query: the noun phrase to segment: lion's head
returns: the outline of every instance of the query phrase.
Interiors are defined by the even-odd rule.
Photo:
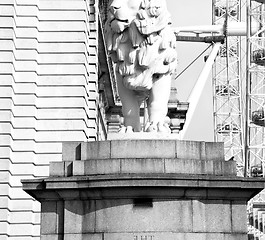
[[[154,81],[162,75],[175,71],[177,60],[175,35],[170,27],[171,21],[170,16],[167,10],[165,0],[112,0],[109,5],[108,18],[105,27],[105,34],[107,49],[113,61],[116,65],[116,72],[122,76],[123,82],[126,87],[135,90],[150,90]]]

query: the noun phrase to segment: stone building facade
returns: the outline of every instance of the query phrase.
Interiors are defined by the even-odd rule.
[[[21,189],[21,179],[46,177],[48,174],[50,161],[61,161],[62,142],[69,141],[93,141],[106,138],[105,124],[101,115],[105,109],[101,107],[102,111],[98,111],[100,106],[99,83],[98,79],[99,73],[98,49],[99,35],[98,4],[97,0],[0,0],[0,7],[0,240],[28,240],[39,239],[40,231],[40,205]],[[101,105],[107,104],[101,101]]]
[[[40,238],[40,204],[23,191],[21,185],[21,179],[48,177],[50,161],[57,162],[62,161],[62,142],[82,142],[103,140],[107,139],[107,134],[117,131],[121,123],[121,107],[116,87],[114,74],[105,51],[102,23],[106,17],[108,0],[0,0],[0,7],[0,240],[32,240]],[[177,133],[183,126],[188,106],[188,103],[179,103],[173,94],[169,103],[169,115],[172,120],[171,133]]]

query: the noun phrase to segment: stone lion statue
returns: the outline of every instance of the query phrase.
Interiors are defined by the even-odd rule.
[[[176,42],[174,33],[170,26],[171,22],[169,14],[166,7],[166,0],[110,0],[108,11],[108,17],[105,26],[105,36],[107,49],[111,58],[114,63],[117,80],[118,90],[122,104],[122,110],[124,118],[124,125],[123,132],[129,131],[133,131],[137,132],[141,130],[140,125],[140,106],[146,99],[149,119],[145,129],[148,132],[168,132],[169,130],[167,119],[167,104],[169,99],[171,86],[171,75],[175,71],[177,64]]]

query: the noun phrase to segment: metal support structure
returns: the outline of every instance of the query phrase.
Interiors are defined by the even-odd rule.
[[[247,88],[246,99],[246,108],[247,108],[245,128],[246,134],[245,142],[246,146],[245,158],[247,163],[245,174],[247,176],[264,176],[265,160],[265,124],[264,119],[265,97],[265,6],[264,2],[261,1],[247,0],[247,21],[248,25],[247,42],[247,67],[246,84]],[[250,27],[253,22],[258,23],[259,29],[254,35],[249,31]]]
[[[220,50],[215,62],[212,73],[213,85],[214,111],[215,141],[224,142],[226,160],[233,158],[237,163],[238,175],[243,175],[244,169],[244,157],[243,124],[242,119],[243,114],[242,109],[242,88],[243,74],[242,70],[244,55],[241,44],[242,36],[227,36],[227,25],[242,22],[241,15],[242,9],[244,6],[240,0],[213,0],[213,25],[225,25],[224,34],[226,35],[226,39]]]

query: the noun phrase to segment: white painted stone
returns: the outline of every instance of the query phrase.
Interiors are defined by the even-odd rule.
[[[43,11],[39,11],[38,17],[40,21],[44,21],[58,20],[63,21],[61,20],[68,21],[73,21],[84,20],[86,19],[86,15],[84,11],[85,10],[80,10],[72,11],[74,10],[64,11],[54,11],[47,10]]]
[[[39,131],[36,137],[36,141],[43,142],[48,142],[46,141],[53,142],[59,142],[66,141],[70,139],[74,139],[78,141],[85,141],[89,135],[87,137],[86,135],[84,132],[84,131],[48,131],[41,131],[40,133]]]
[[[0,147],[1,151],[0,152],[0,157],[3,158],[9,158],[11,153],[11,151],[10,147],[4,146],[6,147]]]
[[[0,130],[1,134],[10,134],[12,130],[12,126],[10,121],[9,123],[0,123]]]
[[[9,211],[6,209],[0,209],[0,222],[6,221],[6,218],[7,220],[10,214]]]
[[[12,162],[15,163],[33,163],[31,162],[35,160],[34,159],[36,156],[39,162],[39,155],[38,158],[34,152],[12,152],[11,156],[12,158]]]
[[[38,72],[40,74],[61,75],[75,75],[86,74],[87,71],[86,70],[84,65],[83,64],[75,65],[66,65],[68,64],[62,65],[64,64],[60,65],[58,64],[56,65],[39,65]]]
[[[12,108],[14,116],[25,117],[30,117],[35,116],[36,111],[36,107],[34,106],[15,106]],[[0,102],[1,104],[1,100]]]
[[[45,154],[40,154],[36,155],[37,162],[40,164],[46,165],[49,164],[50,161],[57,162],[63,161],[62,160],[62,153],[56,153],[58,154],[52,153],[47,153]]]
[[[10,168],[10,160],[8,159],[1,159],[1,165],[2,171],[0,173],[1,184],[4,183],[9,183],[11,175],[10,177],[10,174],[9,170]]]
[[[39,20],[38,20],[37,16],[26,16],[28,17],[17,16],[15,19],[15,23],[17,27],[37,27],[38,23]]]
[[[61,108],[63,109],[38,109],[37,116],[38,119],[77,119],[84,119],[88,117],[83,109],[65,109]],[[89,116],[92,118],[94,116],[88,115]]]
[[[29,196],[26,192],[22,190],[21,186],[19,187],[13,187],[9,189],[8,194],[11,199],[28,199],[29,197]],[[22,176],[24,175],[20,175],[20,178],[24,177]],[[25,167],[27,167],[26,165]]]
[[[17,83],[13,86],[15,93],[22,94],[35,94],[37,89],[38,89],[36,85],[37,84],[29,83]]]
[[[47,31],[51,32],[64,31],[83,31],[85,28],[86,30],[85,22],[83,21],[45,21],[40,21],[38,27],[39,31]]]
[[[84,98],[72,97],[67,98],[59,97],[49,98],[39,97],[38,99],[37,97],[36,103],[39,108],[61,108],[65,107],[70,108],[75,108],[88,106],[89,108],[92,107],[93,107],[93,103],[87,102],[86,101]]]
[[[1,110],[3,111],[0,110],[0,120],[1,122],[10,121],[11,118],[12,120],[12,115],[11,111],[5,111]]]
[[[16,37],[21,38],[37,38],[38,34],[38,29],[35,27],[25,27],[27,26],[23,27],[24,26],[20,27],[16,27],[15,32]]]
[[[11,27],[11,29],[14,25],[14,19],[11,17],[0,17],[0,25],[1,29],[3,27]]]
[[[15,164],[12,164],[12,173],[15,175],[33,175],[34,170],[34,166],[33,163],[20,163]]]
[[[1,39],[13,39],[14,35],[14,30],[12,29],[1,29],[0,36]],[[4,55],[4,52],[3,53]]]
[[[1,78],[1,84],[0,85],[13,85],[14,81],[15,83],[13,76],[11,75],[2,75]]]
[[[23,237],[23,236],[27,236],[29,234],[24,230],[27,229],[29,230],[32,229],[33,225],[31,224],[10,224],[9,227],[9,232],[13,233],[11,234],[13,235],[17,235]]]
[[[8,183],[3,183],[5,184],[0,184],[0,195],[3,196],[8,195],[9,194],[10,186],[9,187]]]
[[[41,2],[40,0],[39,8],[42,10],[74,10],[72,9],[78,10],[82,10],[86,8],[85,2],[81,0],[69,1],[56,1],[56,2],[49,0],[42,0]]]
[[[38,87],[37,90],[37,95],[40,97],[83,97],[87,95],[89,95],[88,94],[83,86],[78,87],[80,86],[63,87],[58,86],[54,87]]]
[[[8,196],[0,196],[0,208],[3,208],[1,209],[6,208],[7,208],[8,204],[9,201]]]
[[[0,63],[0,74],[3,74],[12,73],[14,69],[14,67],[13,63]]]
[[[38,49],[40,53],[47,53],[51,52],[52,53],[69,53],[73,52],[82,53],[86,50],[85,48],[85,44],[83,43],[39,43],[39,45]]]
[[[47,142],[44,142],[40,143],[36,143],[35,149],[36,153],[40,153],[41,154],[45,153],[54,154],[54,153],[57,154],[61,154],[62,152],[62,144],[58,142],[56,143]]]
[[[49,174],[49,164],[45,164],[47,165],[43,165],[35,166],[33,170],[34,170],[34,176],[39,178],[40,177],[47,177]]]
[[[85,33],[82,31],[75,31],[77,32],[72,32],[70,35],[69,32],[40,32],[38,36],[39,42],[82,42],[86,41],[85,37]]]
[[[16,14],[19,16],[37,16],[38,14],[38,7],[33,5],[29,5],[25,6],[21,5],[17,5],[19,6],[16,6]]]
[[[0,234],[6,234],[8,232],[9,224],[6,222],[0,222]]]
[[[7,145],[11,143],[12,139],[10,135],[0,135],[0,145]]]
[[[14,129],[12,130],[13,140],[29,140],[34,139],[36,132],[36,130],[34,129]]]
[[[37,49],[37,45],[38,45],[37,39],[16,39],[15,41],[15,45],[17,49],[21,49],[25,50],[26,49]]]
[[[21,182],[22,176],[20,175],[12,175],[11,179],[10,177],[10,181],[9,183],[11,187],[20,187],[21,189],[22,185]],[[23,175],[23,179],[32,179],[34,177],[31,173],[31,175]],[[29,194],[28,197],[29,199]]]
[[[13,6],[15,4],[15,0],[2,0],[0,3],[0,5],[12,4]]]
[[[43,131],[47,131],[64,130],[79,130],[81,131],[86,128],[86,125],[84,121],[82,120],[68,121],[70,120],[67,119],[63,120],[41,120],[37,121],[36,126],[36,130],[38,131],[42,130]]]
[[[15,79],[16,79],[16,82],[27,82],[36,83],[37,81],[37,77],[38,77],[36,72],[16,72],[13,74]]]
[[[37,60],[33,61],[28,61],[30,60],[25,61],[21,60],[23,61],[20,60],[20,61],[17,60],[14,64],[16,72],[17,71],[36,71],[38,66],[37,62],[35,61]]]
[[[17,106],[29,106],[36,105],[36,99],[37,99],[35,95],[22,95],[18,94],[20,95],[14,95],[13,100],[14,100],[14,104]]]
[[[81,53],[77,54],[40,54],[38,60],[38,61],[40,64],[49,63],[76,63],[74,64],[80,63],[84,63],[86,60],[85,55]]]
[[[9,206],[9,210],[14,211],[31,211],[32,209],[33,202],[31,198],[27,198],[29,199],[23,199],[23,200],[21,199],[11,200],[9,205],[7,206]]]
[[[84,86],[88,83],[87,82],[86,76],[82,75],[76,75],[73,79],[73,76],[56,76],[52,75],[54,76],[39,76],[38,81],[38,85],[41,86],[55,86],[59,85],[68,86]]]
[[[32,49],[22,50],[24,49],[19,49],[15,51],[14,54],[17,60],[35,60],[36,62],[37,58],[37,50]]]
[[[6,97],[12,97],[12,96],[14,92],[12,87],[10,86],[8,87],[0,87],[1,96]]]
[[[15,12],[14,9],[14,7],[10,5],[5,5],[1,7],[0,10],[0,15],[3,16],[13,16]]]

